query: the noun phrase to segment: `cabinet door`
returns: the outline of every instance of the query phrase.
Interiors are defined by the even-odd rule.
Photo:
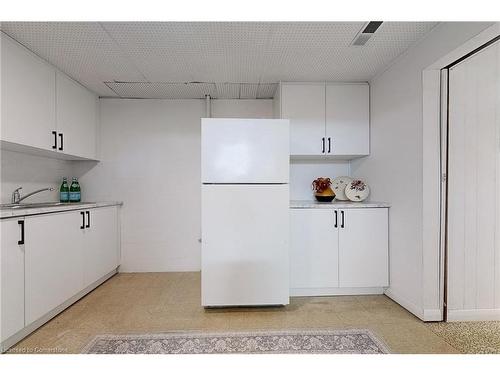
[[[71,155],[93,159],[96,159],[96,145],[97,115],[98,101],[95,95],[65,75],[58,72],[56,77],[57,119],[57,127],[58,133],[63,133],[63,153]]]
[[[84,267],[84,281],[85,287],[91,284],[118,267],[119,260],[117,207],[106,207],[104,208],[90,210],[90,219],[86,224],[90,227],[85,229],[85,238],[83,247]]]
[[[382,287],[388,285],[388,208],[369,208],[367,209],[352,209],[340,210],[339,243],[339,287]]]
[[[25,292],[26,324],[32,323],[83,289],[83,261],[81,248],[85,233],[79,228],[82,224],[82,217],[79,211],[70,211],[72,212],[28,217],[25,222],[25,238],[26,254],[25,258],[26,286]]]
[[[1,139],[10,142],[50,150],[54,144],[54,137],[52,133],[55,129],[55,70],[35,55],[4,34],[0,33],[2,50],[1,57],[1,85],[2,111],[1,118],[2,126]]]
[[[303,288],[329,288],[338,287],[338,231],[335,227],[335,211],[327,209],[291,209],[291,216],[290,233],[291,237],[290,248],[290,256],[291,268],[290,272],[292,289]]]
[[[327,84],[326,89],[326,137],[331,141],[330,155],[348,156],[365,155],[369,155],[369,86],[366,84]]]
[[[3,341],[22,329],[24,326],[24,244],[17,244],[22,238],[22,225],[18,222],[24,222],[24,218],[18,218],[14,219],[5,219],[0,221],[1,241],[1,261],[0,259],[1,268],[1,341]]]
[[[290,155],[323,155],[325,150],[324,148],[325,126],[325,85],[322,83],[318,84],[283,84],[281,90],[281,118],[290,120]]]

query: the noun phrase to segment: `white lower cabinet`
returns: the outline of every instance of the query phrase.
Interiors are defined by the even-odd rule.
[[[21,330],[24,326],[24,255],[23,232],[24,218],[14,218],[0,221],[1,243],[1,252],[0,257],[1,271],[1,314],[1,323],[0,334],[1,342]]]
[[[118,213],[117,207],[107,207],[91,210],[85,212],[87,221],[85,227],[84,235],[85,235],[83,252],[84,272],[84,286],[86,287],[107,274],[117,268],[119,262]]]
[[[29,216],[25,218],[1,219],[1,290],[2,294],[1,305],[1,348],[5,350],[45,322],[70,303],[81,296],[119,266],[119,210],[117,206],[105,207]]]
[[[388,287],[388,208],[365,208],[331,209],[299,208],[291,210],[290,274],[291,282],[291,295],[323,295],[369,293],[377,288]]]
[[[339,228],[339,287],[383,287],[388,286],[388,208],[370,208],[362,209],[355,209],[341,210],[341,224]]]
[[[334,229],[334,212],[331,210],[315,209],[291,209],[291,232],[290,249],[291,269],[290,268],[291,279],[290,288],[295,289],[333,287],[338,287],[339,283],[338,276],[338,231]]]
[[[64,213],[29,217],[26,221],[26,255],[25,264],[26,286],[25,293],[26,305],[26,325],[32,323],[74,295],[83,288],[83,257],[82,249],[84,234],[80,228],[81,224],[80,214],[77,210]]]

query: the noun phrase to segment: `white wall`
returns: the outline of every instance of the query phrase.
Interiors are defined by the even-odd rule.
[[[101,163],[78,163],[77,173],[81,174],[82,196],[84,200],[119,200],[125,202],[122,211],[122,272],[191,271],[200,269],[200,166],[200,118],[205,116],[205,102],[201,100],[160,100],[102,99],[101,104]],[[272,117],[272,100],[212,100],[212,117]]]
[[[392,205],[390,212],[390,287],[387,293],[393,298],[421,318],[425,309],[434,309],[440,306],[424,306],[422,286],[423,282],[422,254],[422,204],[422,162],[423,156],[422,129],[422,71],[435,61],[491,25],[491,23],[444,23],[436,27],[419,43],[411,48],[384,72],[370,82],[371,140],[371,154],[367,157],[351,162],[351,171],[353,176],[365,178],[370,183],[372,200],[389,201]]]
[[[38,189],[48,187],[54,187],[55,191],[49,191],[40,193],[26,199],[24,202],[28,203],[54,201],[59,200],[59,188],[62,181],[62,177],[67,177],[70,179],[74,176],[73,162],[35,156],[17,152],[1,150],[1,194],[0,199],[1,203],[10,203],[12,191],[22,185],[21,196]]]

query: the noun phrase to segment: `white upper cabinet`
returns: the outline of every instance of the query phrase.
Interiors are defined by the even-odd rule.
[[[0,33],[2,46],[1,63],[2,130],[1,134],[2,148],[64,159],[96,159],[98,111],[98,97],[71,79],[3,33]]]
[[[305,84],[288,83],[282,84],[281,91],[281,118],[290,120],[290,155],[324,155],[326,150],[325,135],[325,84],[321,83],[317,84]]]
[[[95,95],[85,88],[65,75],[58,72],[56,76],[56,118],[58,134],[58,149],[63,153],[91,159],[96,159],[96,140],[98,99]]]
[[[290,119],[290,155],[297,157],[324,157],[340,159],[351,159],[369,154],[369,85],[364,83],[282,83],[274,101],[279,103],[280,117],[284,119]]]
[[[1,88],[2,108],[1,119],[2,125],[1,140],[47,150],[51,150],[54,143],[55,119],[55,71],[52,67],[1,32]]]
[[[369,88],[368,84],[326,84],[326,135],[329,145],[330,155],[339,156],[361,156],[369,154]]]

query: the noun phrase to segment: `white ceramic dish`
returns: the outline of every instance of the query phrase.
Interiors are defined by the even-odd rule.
[[[351,178],[347,176],[340,176],[342,177],[337,177],[333,179],[332,184],[331,186],[336,196],[336,199],[339,200],[343,201],[350,200],[346,197],[345,193],[346,187],[352,182],[352,178]]]
[[[347,198],[351,201],[358,202],[364,201],[369,195],[370,191],[369,186],[363,181],[358,179],[354,179],[348,184],[345,189],[345,194]]]

